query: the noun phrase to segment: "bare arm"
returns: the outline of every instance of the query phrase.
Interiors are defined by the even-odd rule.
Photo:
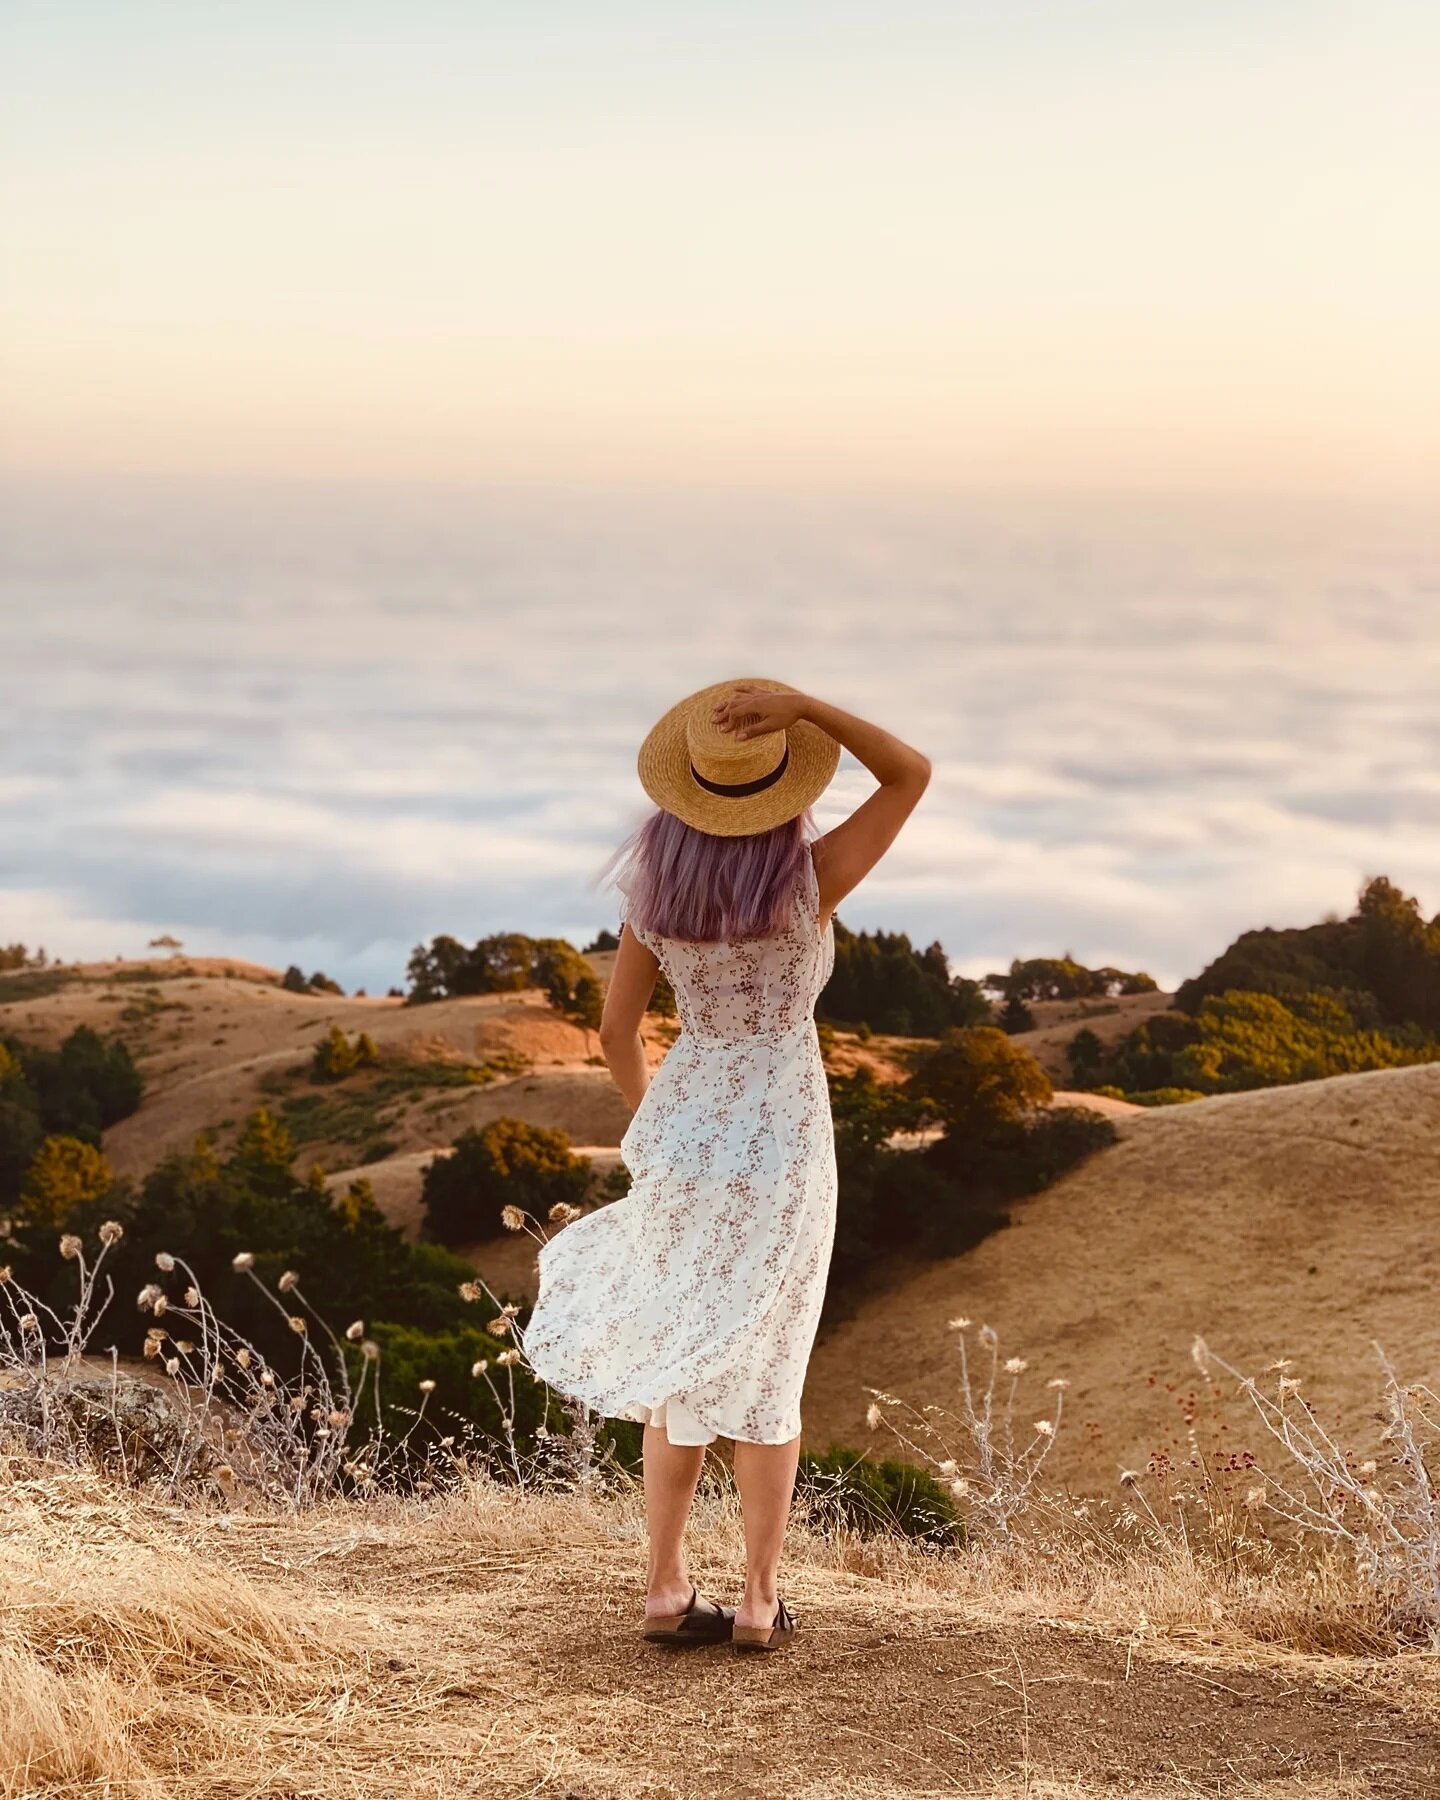
[[[715,719],[722,729],[735,729],[739,737],[766,730],[785,728],[804,717],[831,735],[875,776],[880,785],[847,819],[817,840],[815,854],[822,914],[827,914],[860,882],[890,846],[927,787],[932,767],[927,757],[881,727],[808,695],[741,688],[715,706]]]
[[[658,976],[659,961],[628,927],[622,927],[620,942],[605,999],[599,1031],[602,1053],[613,1077],[632,1112],[637,1109],[649,1083],[649,1067],[639,1029]]]

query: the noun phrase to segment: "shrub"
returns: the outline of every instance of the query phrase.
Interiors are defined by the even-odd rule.
[[[815,1525],[822,1530],[848,1529],[864,1537],[896,1533],[937,1546],[958,1547],[965,1543],[965,1529],[956,1506],[939,1482],[924,1469],[898,1460],[870,1461],[860,1451],[832,1443],[823,1454],[801,1453],[795,1494]]]
[[[542,1220],[556,1203],[579,1203],[588,1188],[590,1164],[571,1152],[569,1135],[505,1116],[479,1128],[470,1127],[457,1138],[449,1152],[433,1159],[426,1171],[422,1189],[426,1237],[449,1245],[497,1236],[503,1230],[502,1209],[514,1205]]]
[[[1050,1080],[1034,1057],[993,1026],[948,1031],[935,1048],[917,1060],[912,1081],[930,1104],[948,1136],[975,1138],[1018,1122],[1049,1102],[1053,1091]]]
[[[1076,1033],[1065,1048],[1073,1079],[1080,1088],[1088,1087],[1099,1072],[1103,1059],[1103,1046],[1100,1039],[1093,1029],[1086,1027]]]
[[[1018,1035],[1035,1029],[1036,1021],[1033,1013],[1018,995],[1010,994],[998,1016],[997,1022],[1000,1029],[1008,1035]]]
[[[1120,1094],[1119,1097],[1139,1106],[1156,1107],[1183,1104],[1206,1098],[1204,1094],[1196,1090],[1171,1086]]]
[[[326,1036],[315,1045],[311,1065],[311,1079],[317,1081],[340,1081],[360,1068],[375,1067],[379,1060],[377,1048],[368,1033],[360,1031],[352,1043],[339,1025],[333,1025]]]

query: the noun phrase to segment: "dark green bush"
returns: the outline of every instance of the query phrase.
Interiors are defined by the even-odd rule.
[[[801,1453],[795,1495],[814,1526],[821,1530],[849,1529],[863,1536],[898,1534],[938,1547],[961,1548],[967,1539],[964,1524],[950,1495],[926,1470],[898,1460],[870,1461],[859,1451],[833,1442],[823,1454]]]
[[[589,1184],[590,1163],[572,1153],[568,1135],[507,1116],[461,1133],[448,1153],[433,1159],[425,1173],[422,1189],[426,1237],[440,1243],[461,1244],[496,1236],[503,1230],[502,1209],[513,1204],[542,1222],[556,1203],[580,1203]]]

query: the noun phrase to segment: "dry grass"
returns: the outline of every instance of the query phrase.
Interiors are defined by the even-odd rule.
[[[143,1499],[86,1477],[12,1462],[1,1476],[0,1569],[9,1602],[0,1622],[0,1794],[224,1800],[263,1796],[437,1800],[439,1796],[655,1797],[1005,1796],[1078,1800],[1114,1795],[1421,1800],[1440,1772],[1440,1668],[1432,1661],[1367,1649],[1364,1600],[1340,1573],[1221,1577],[1186,1558],[1114,1554],[1072,1538],[996,1560],[973,1553],[935,1557],[902,1542],[796,1532],[784,1578],[802,1633],[786,1655],[745,1661],[719,1649],[679,1656],[641,1643],[637,1633],[643,1529],[635,1494],[588,1501],[475,1485],[445,1499],[331,1504],[301,1519],[183,1509]],[[695,1575],[712,1591],[733,1596],[744,1555],[733,1493],[719,1465],[698,1506],[692,1541]]]

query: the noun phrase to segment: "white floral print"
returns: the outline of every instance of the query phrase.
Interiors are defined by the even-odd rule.
[[[568,1225],[541,1247],[538,1298],[523,1340],[527,1359],[545,1382],[602,1415],[663,1424],[672,1443],[703,1444],[721,1436],[762,1443],[786,1443],[800,1431],[800,1398],[824,1294],[835,1226],[836,1164],[828,1090],[814,1022],[815,1001],[834,967],[833,925],[819,929],[819,893],[813,859],[807,854],[790,926],[776,937],[696,943],[655,935],[621,919],[656,955],[675,992],[682,1030],[653,1077],[619,1145],[633,1182],[627,1196]]]

